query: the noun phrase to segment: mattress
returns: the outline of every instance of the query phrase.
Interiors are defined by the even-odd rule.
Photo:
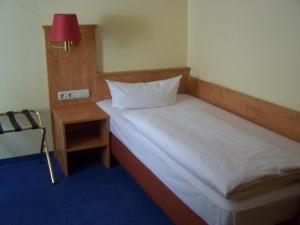
[[[300,144],[223,110],[194,97],[186,95],[178,98],[178,103],[164,107],[145,109],[133,110],[124,114],[123,117],[128,121],[140,132],[155,143],[161,150],[196,177],[200,179],[225,197],[237,200],[244,199],[300,181]]]
[[[200,216],[210,225],[221,225],[244,224],[243,222],[247,216],[257,214],[257,209],[262,213],[266,212],[261,209],[265,207],[268,209],[278,203],[283,202],[290,206],[297,203],[297,199],[300,195],[300,184],[293,185],[255,197],[240,201],[234,201],[226,199],[215,190],[210,187],[195,176],[171,158],[154,143],[140,132],[130,123],[124,117],[125,114],[133,110],[119,110],[111,107],[111,100],[105,100],[97,103],[97,105],[107,112],[110,116],[110,128],[112,133],[125,144],[127,148],[131,150],[134,155],[146,166],[180,199],[196,213]],[[280,204],[279,207],[282,217],[278,216],[278,221],[283,220],[295,215],[296,205],[287,212],[283,212],[289,207],[282,208]],[[180,95],[177,100],[180,101],[191,97],[186,95]],[[256,215],[259,221],[259,218],[268,219],[267,213],[262,216]]]

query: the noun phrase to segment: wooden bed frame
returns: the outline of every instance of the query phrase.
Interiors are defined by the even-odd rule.
[[[186,67],[163,69],[131,71],[107,73],[97,71],[96,48],[96,43],[95,36],[97,25],[80,25],[82,38],[80,42],[75,45],[70,52],[64,52],[58,49],[48,48],[48,39],[50,32],[50,26],[44,26],[46,55],[47,59],[49,95],[51,113],[55,107],[66,105],[73,105],[97,101],[110,98],[110,94],[105,79],[130,82],[143,82],[168,78],[179,74],[183,75],[180,86],[180,93],[188,93],[247,119],[253,122],[300,142],[300,112],[292,110],[270,103],[263,101],[241,93],[213,84],[189,76],[190,69]],[[113,135],[111,135],[111,150],[113,155],[128,172],[144,189],[171,219],[176,225],[205,225],[206,223],[179,199],[148,169]],[[90,89],[91,95],[89,99],[66,101],[57,101],[57,91],[77,89],[86,89]]]
[[[163,183],[120,141],[116,136],[110,133],[111,152],[114,157],[121,165],[135,180],[151,198],[164,212],[172,221],[175,225],[207,225],[207,223],[183,202]],[[285,222],[281,223],[277,225],[300,225],[300,216],[297,217]],[[299,208],[299,215],[300,214],[300,210]]]
[[[131,175],[144,190],[152,199],[169,217],[175,224],[180,225],[206,225],[206,223],[186,205],[171,191],[138,159],[131,152],[118,138],[111,134],[111,152],[113,155],[127,172]]]

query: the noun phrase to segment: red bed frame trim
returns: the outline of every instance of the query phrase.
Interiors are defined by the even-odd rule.
[[[202,218],[195,213],[187,206],[170,190],[138,159],[136,158],[120,140],[111,133],[110,137],[111,141],[111,152],[118,161],[137,182],[152,199],[169,217],[176,225],[207,225]]]

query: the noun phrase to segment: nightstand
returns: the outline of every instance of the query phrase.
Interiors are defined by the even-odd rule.
[[[69,176],[68,155],[70,152],[81,151],[98,148],[101,153],[101,160],[104,165],[109,168],[110,166],[110,157],[109,134],[109,116],[94,103],[86,103],[88,104],[71,105],[53,108],[54,141],[55,139],[55,154],[65,175]]]

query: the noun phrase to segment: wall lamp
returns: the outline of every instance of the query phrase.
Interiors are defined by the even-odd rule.
[[[51,30],[51,33],[49,38],[48,47],[57,48],[61,48],[65,50],[66,51],[70,51],[71,47],[74,43],[75,42],[80,40],[81,38],[80,30],[76,14],[55,14],[53,18],[53,22]],[[63,43],[63,45],[55,45],[52,43]]]

